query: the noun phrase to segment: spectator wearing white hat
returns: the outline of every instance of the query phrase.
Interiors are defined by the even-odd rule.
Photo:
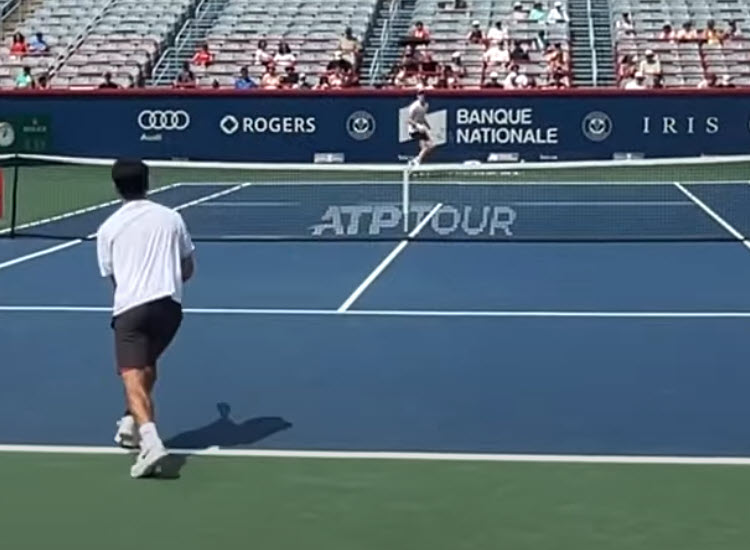
[[[543,3],[539,1],[535,1],[533,6],[529,13],[528,20],[536,22],[544,22],[547,16]]]
[[[499,79],[499,73],[493,70],[489,75],[489,79],[484,81],[482,85],[483,88],[502,88],[503,86]]]
[[[509,35],[507,30],[503,26],[502,21],[498,20],[493,27],[489,30],[487,34],[487,38],[490,43],[496,42],[498,43],[509,40]]]
[[[523,7],[522,2],[516,1],[513,7],[512,16],[513,20],[517,21],[528,20],[528,14]]]
[[[660,60],[653,50],[649,49],[645,51],[645,58],[639,63],[638,71],[644,75],[648,81],[653,81],[653,78],[662,74],[662,69]]]
[[[519,74],[519,65],[513,64],[510,69],[503,82],[503,88],[508,89],[515,89],[519,87],[517,81]]]
[[[485,39],[484,34],[481,28],[480,20],[474,20],[472,23],[472,27],[470,31],[467,36],[467,41],[471,44],[479,44],[483,43]]]
[[[560,0],[556,0],[549,12],[547,18],[547,22],[552,24],[559,23],[566,23],[570,20],[567,13],[563,6],[563,4]]]
[[[646,82],[645,75],[639,71],[634,74],[634,79],[627,82],[624,87],[627,90],[641,90],[646,89]]]

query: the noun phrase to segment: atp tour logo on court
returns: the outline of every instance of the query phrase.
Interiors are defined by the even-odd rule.
[[[517,214],[513,207],[497,205],[473,206],[446,204],[437,209],[434,203],[412,203],[408,212],[410,228],[420,228],[419,235],[446,237],[513,236],[512,226],[516,220]],[[313,237],[340,236],[368,236],[372,237],[397,233],[403,229],[403,209],[398,204],[375,204],[367,205],[330,205],[322,215],[319,223],[310,227]]]
[[[611,135],[613,128],[613,123],[608,114],[598,111],[589,113],[585,116],[582,122],[582,131],[585,137],[591,141],[596,142],[603,142]]]
[[[358,141],[363,141],[369,139],[375,133],[376,125],[375,118],[367,111],[360,110],[351,114],[346,121],[346,128],[349,136]]]

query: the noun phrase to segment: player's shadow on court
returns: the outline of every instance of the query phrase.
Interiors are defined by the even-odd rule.
[[[253,444],[278,432],[289,428],[293,425],[280,417],[257,417],[239,423],[230,418],[231,408],[229,404],[222,402],[217,404],[219,418],[205,426],[181,433],[165,441],[167,448],[174,450],[189,450],[183,454],[172,454],[162,463],[160,477],[171,479],[178,478],[182,469],[191,455],[189,451],[208,449],[216,446],[224,448],[228,448]]]

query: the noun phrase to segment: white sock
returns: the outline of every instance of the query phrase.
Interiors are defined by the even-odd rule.
[[[140,432],[143,447],[148,449],[163,446],[162,442],[157,431],[156,425],[152,422],[148,422],[139,427],[139,434]]]

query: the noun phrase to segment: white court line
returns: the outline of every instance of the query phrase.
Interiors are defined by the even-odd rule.
[[[339,312],[346,312],[353,304],[376,279],[393,261],[406,247],[410,243],[408,239],[403,239],[381,262],[341,305],[338,309]],[[432,218],[442,207],[444,203],[437,203],[425,217],[408,235],[410,239],[416,237]]]
[[[499,462],[584,464],[701,465],[727,465],[750,466],[750,457],[694,456],[626,455],[505,454],[487,453],[356,451],[310,450],[238,449],[225,449],[213,447],[206,449],[171,449],[170,454],[212,457],[275,458],[300,459],[373,460],[408,461],[477,462]],[[136,452],[114,447],[92,446],[18,445],[0,445],[0,453],[68,454],[83,455],[128,455]]]
[[[276,207],[301,206],[301,202],[281,201],[213,201],[209,203],[202,204],[201,207]]]
[[[49,217],[29,222],[16,226],[13,230],[19,231],[71,218],[77,216],[89,213],[121,203],[121,199],[115,199],[83,208]],[[181,183],[175,183],[147,191],[149,196],[179,187]],[[11,233],[11,228],[0,230],[0,235]]]
[[[75,239],[22,256],[0,263],[0,270],[41,257],[81,244],[85,239]],[[200,204],[204,202],[230,194],[250,185],[250,183],[243,183],[227,189],[196,199],[173,208],[173,210],[178,211]],[[96,233],[91,233],[85,238],[90,239],[96,236]]]
[[[554,310],[517,310],[495,311],[490,310],[460,311],[430,310],[353,310],[325,309],[261,308],[185,308],[183,313],[193,315],[236,315],[321,316],[404,317],[488,318],[593,318],[618,319],[750,319],[750,311],[576,311]],[[99,306],[46,306],[24,305],[0,305],[0,313],[111,313],[111,307]]]
[[[675,186],[697,206],[701,209],[726,231],[741,242],[746,248],[750,249],[750,244],[745,237],[735,228],[725,220],[699,198],[687,189],[679,182],[674,182]]]

